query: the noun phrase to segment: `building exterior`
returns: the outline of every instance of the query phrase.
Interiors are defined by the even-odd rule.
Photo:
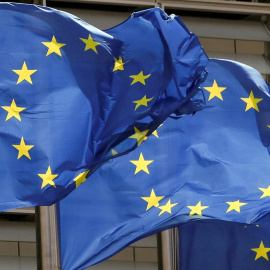
[[[180,16],[189,29],[198,36],[206,52],[211,57],[235,60],[249,65],[255,68],[262,74],[266,81],[270,83],[270,0],[255,1],[203,0],[81,0],[64,0],[58,1],[50,0],[29,0],[27,1],[14,1],[23,3],[45,5],[72,13],[100,29],[106,29],[116,25],[127,19],[132,12],[153,7],[161,7],[169,14],[174,13]],[[32,270],[37,269],[35,217],[35,208],[11,210],[0,215],[0,270]],[[107,261],[89,268],[90,270],[109,269],[155,270],[159,269],[158,243],[156,234],[131,245]]]

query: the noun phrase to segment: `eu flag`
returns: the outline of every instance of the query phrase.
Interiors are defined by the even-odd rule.
[[[270,113],[270,104],[269,87],[257,71],[243,64],[231,61],[210,59],[207,66],[208,76],[201,88],[206,100],[206,108],[192,116],[186,116],[178,120],[169,117],[151,136],[140,137],[146,141],[134,151],[125,156],[112,160],[105,164],[92,175],[92,180],[59,203],[59,228],[63,269],[81,269],[106,259],[127,245],[143,237],[190,220],[207,219],[214,219],[233,221],[244,223],[254,223],[270,211],[270,159],[269,155]],[[193,102],[202,100],[195,95]],[[134,135],[133,140],[140,141]]]
[[[202,269],[213,270],[226,270],[230,269],[245,270],[266,270],[270,269],[270,215],[265,216],[267,217],[262,218],[258,224],[247,225],[238,223],[216,220],[207,220],[187,223],[179,226],[179,247],[180,269],[189,270],[198,270]]]
[[[124,23],[106,31],[99,30],[72,15],[45,7],[7,3],[0,3],[0,94],[1,98],[0,111],[0,150],[0,177],[1,181],[0,202],[0,211],[17,207],[40,205],[48,205],[66,196],[90,175],[99,164],[133,149],[139,144],[131,137],[149,134],[155,129],[173,112],[180,114],[197,110],[197,106],[189,100],[198,92],[198,85],[205,75],[204,68],[208,60],[195,35],[189,32],[179,18],[167,15],[160,9],[152,9],[135,13]]]

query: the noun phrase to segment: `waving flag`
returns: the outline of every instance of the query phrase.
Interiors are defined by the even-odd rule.
[[[142,140],[146,140],[140,147],[127,155],[110,161],[94,173],[91,180],[86,182],[77,190],[59,204],[59,228],[63,269],[82,269],[110,257],[127,245],[143,237],[193,219],[208,219],[212,218],[245,223],[254,223],[270,211],[270,159],[269,155],[270,131],[270,104],[269,87],[258,72],[250,67],[239,63],[225,60],[210,59],[207,68],[209,75],[201,87],[206,99],[206,108],[192,116],[186,116],[179,120],[169,118],[151,136],[132,136],[139,145]],[[259,242],[249,248],[259,248]]]
[[[17,207],[51,204],[66,196],[91,174],[98,165],[116,156],[124,154],[137,146],[136,140],[130,138],[137,129],[144,134],[149,134],[155,129],[173,112],[180,114],[192,112],[198,108],[189,99],[197,93],[198,84],[204,77],[207,58],[195,35],[190,33],[179,19],[165,14],[161,9],[152,9],[135,13],[124,23],[104,32],[67,13],[44,7],[7,3],[0,3],[0,61],[1,65],[0,80],[0,135],[0,176],[1,181],[0,202],[0,211]]]
[[[270,259],[270,217],[268,214],[266,217],[262,218],[258,224],[247,225],[238,223],[213,220],[205,220],[203,221],[184,224],[179,227],[179,235],[180,269],[191,270],[197,270],[202,268],[209,270],[213,270],[217,269],[222,270],[234,269],[243,270],[252,270],[256,269],[263,270],[268,270],[270,267],[269,257]]]

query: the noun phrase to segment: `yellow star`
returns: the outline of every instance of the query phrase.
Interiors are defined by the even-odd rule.
[[[158,138],[159,137],[156,129],[152,134],[156,137]]]
[[[46,56],[51,55],[49,54],[55,53],[60,56],[62,56],[60,49],[62,47],[66,45],[66,44],[61,43],[57,43],[55,36],[53,35],[51,42],[42,42],[42,44],[46,46],[47,48],[48,46],[48,50]]]
[[[127,63],[123,63],[122,57],[119,57],[119,59],[114,58],[115,63],[114,67],[113,72],[117,70],[124,70],[124,64],[128,63],[126,62]]]
[[[117,155],[118,153],[116,150],[112,149],[111,148],[112,155]]]
[[[252,92],[251,90],[250,95],[248,98],[242,98],[240,99],[247,103],[245,111],[247,111],[251,108],[253,108],[257,111],[259,112],[259,110],[257,104],[258,103],[264,99],[260,98],[255,98],[253,94],[253,90]]]
[[[85,182],[87,178],[86,177],[90,170],[88,170],[86,171],[81,173],[76,177],[73,179],[76,183],[76,188],[84,182]]]
[[[259,198],[263,198],[269,196],[270,198],[270,186],[269,184],[268,188],[264,189],[266,188],[259,188],[263,193],[263,195]]]
[[[270,251],[270,248],[265,247],[263,241],[261,241],[260,244],[259,248],[255,248],[251,249],[252,251],[256,252],[256,255],[255,260],[259,259],[261,257],[266,258],[264,259],[269,260],[268,257],[267,253]]]
[[[44,174],[38,174],[39,177],[42,178],[43,182],[42,183],[41,189],[45,187],[45,186],[49,184],[50,185],[56,187],[56,186],[53,180],[57,177],[58,177],[58,174],[53,175],[51,170],[50,166],[49,166],[46,173]]]
[[[20,152],[18,152],[18,156],[17,160],[18,159],[24,155],[25,156],[31,160],[31,158],[28,151],[34,147],[34,145],[26,145],[24,140],[22,136],[20,143],[20,145],[11,145],[14,147]]]
[[[154,97],[147,99],[146,94],[142,99],[134,101],[131,101],[136,104],[135,108],[135,112],[137,108],[141,106],[146,106],[146,107],[148,106],[148,102],[152,100]]]
[[[1,106],[2,108],[8,112],[6,119],[6,121],[13,117],[17,118],[20,122],[21,120],[21,118],[19,113],[26,109],[27,108],[21,107],[17,107],[15,100],[13,98],[11,105],[9,106]]]
[[[146,133],[147,134],[149,130],[141,131],[143,132],[139,131],[135,126],[134,128],[135,132],[136,133],[131,136],[128,138],[136,139],[137,141],[138,147],[142,142],[142,141],[147,139]]]
[[[19,77],[17,83],[18,84],[23,81],[25,80],[31,84],[33,84],[31,79],[31,75],[37,71],[38,70],[28,70],[28,68],[26,64],[26,62],[24,62],[21,70],[11,70],[14,72],[18,75],[19,75]]]
[[[144,86],[145,84],[145,79],[149,78],[151,75],[152,74],[146,75],[144,75],[142,70],[139,74],[135,75],[132,75],[128,77],[133,78],[133,80],[131,84],[132,85],[136,83],[137,82],[139,82],[143,84]]]
[[[189,214],[190,216],[196,214],[202,216],[202,210],[207,209],[205,208],[209,208],[209,206],[201,206],[201,202],[200,200],[196,206],[186,206],[190,209],[191,209],[190,213]]]
[[[215,97],[217,97],[223,101],[223,96],[222,98],[221,92],[225,90],[226,89],[228,88],[226,87],[219,87],[216,81],[217,80],[214,80],[213,85],[210,87],[202,87],[206,90],[210,92],[209,98],[208,101]]]
[[[86,51],[90,49],[91,49],[96,53],[98,54],[96,47],[97,46],[101,44],[97,42],[96,42],[93,40],[91,35],[89,33],[88,39],[79,38],[86,44],[84,51]]]
[[[156,196],[156,195],[153,189],[152,188],[151,193],[149,197],[140,197],[148,203],[147,206],[146,211],[150,209],[150,208],[154,206],[157,207],[159,206],[159,201],[163,199],[165,197],[163,196]]]
[[[140,153],[140,156],[138,160],[130,160],[131,164],[132,162],[136,167],[135,173],[133,174],[136,174],[142,170],[143,171],[147,173],[148,175],[149,173],[149,171],[147,166],[153,162],[155,160],[144,160],[144,157],[142,153]]]
[[[156,129],[152,134],[156,137],[158,138],[159,137]],[[159,126],[158,128],[159,128],[164,124],[162,124],[160,125]]]
[[[178,203],[171,204],[171,200],[169,199],[166,205],[158,207],[159,208],[161,209],[161,213],[160,211],[159,216],[164,213],[167,212],[171,214],[171,208],[177,205]]]
[[[233,210],[238,211],[236,212],[240,212],[240,207],[247,204],[248,203],[241,203],[238,199],[237,201],[231,202],[225,202],[230,205],[229,206],[229,207],[226,212],[227,213]]]

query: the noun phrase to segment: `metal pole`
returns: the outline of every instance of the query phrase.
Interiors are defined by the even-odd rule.
[[[178,228],[172,228],[174,229],[167,230],[160,233],[158,237],[159,257],[159,270],[180,270],[179,267],[179,245],[178,232]]]
[[[36,207],[36,228],[37,250],[37,270],[61,270],[58,236],[57,224],[56,205],[51,205],[53,206],[48,206]]]
[[[33,4],[42,6],[46,6],[46,0],[33,0]]]

